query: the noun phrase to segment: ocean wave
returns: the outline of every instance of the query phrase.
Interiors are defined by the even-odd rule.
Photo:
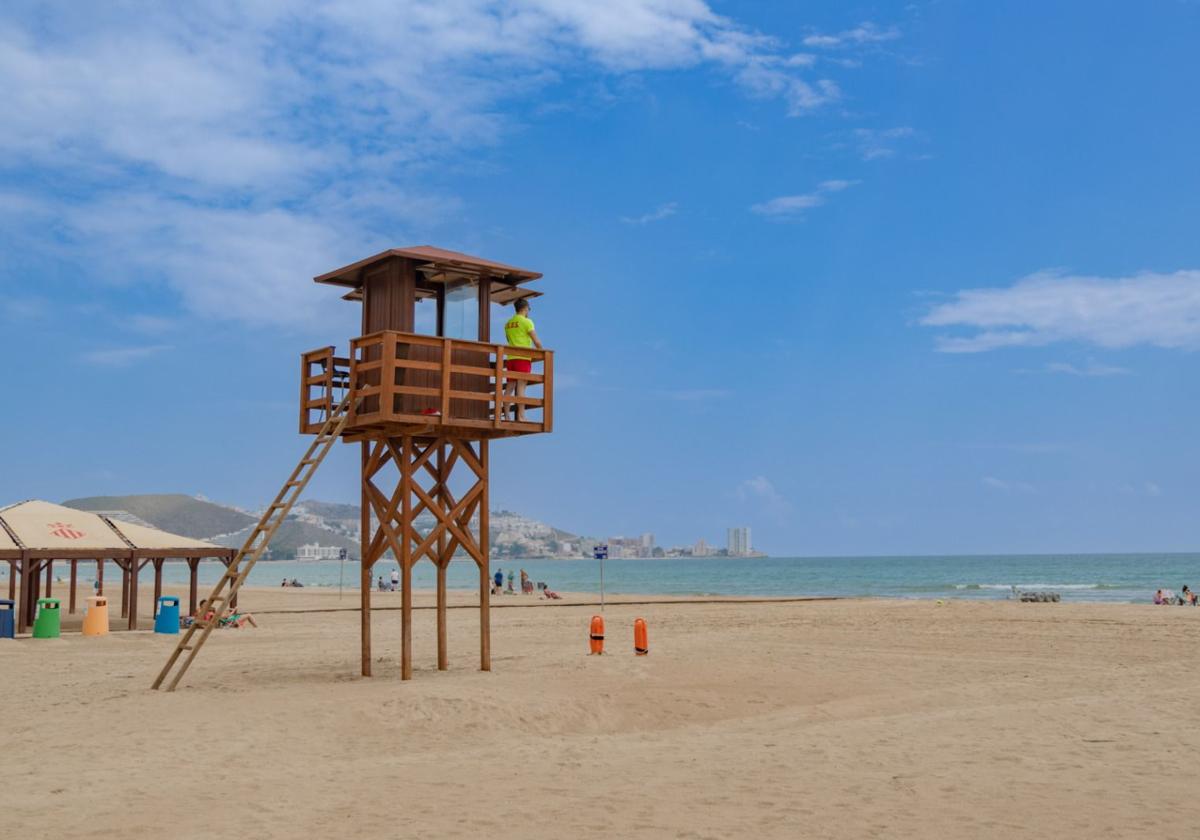
[[[1071,583],[1029,582],[1031,583],[1001,584],[997,583],[975,584],[954,584],[954,590],[1010,590],[1015,588],[1022,590],[1118,590],[1132,587],[1114,584],[1095,583],[1097,584]]]

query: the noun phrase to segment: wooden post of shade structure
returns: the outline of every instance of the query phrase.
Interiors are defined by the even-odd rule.
[[[77,585],[77,571],[78,559],[70,559],[70,566],[69,591],[69,613],[73,615],[76,611]]]
[[[45,597],[52,597],[52,584],[53,580],[52,575],[54,561],[51,559],[45,561]]]
[[[129,609],[130,595],[129,591],[130,571],[130,561],[123,561],[118,560],[116,561],[122,572],[122,605],[121,618],[127,618],[129,614]]]
[[[153,617],[157,620],[159,605],[159,599],[162,594],[162,582],[163,558],[156,558],[153,560],[154,574],[154,586]]]
[[[140,569],[144,562],[133,555],[128,562],[129,568],[127,589],[128,593],[128,630],[134,630],[138,629],[138,580]]]
[[[97,559],[97,579],[96,595],[104,595],[104,559]]]
[[[531,358],[531,372],[507,370],[506,345],[490,343],[491,305],[509,306],[519,299],[538,295],[525,286],[541,274],[460,253],[425,246],[390,250],[315,278],[318,283],[344,287],[346,300],[362,302],[361,336],[351,339],[348,357],[337,357],[332,346],[301,354],[300,432],[320,435],[332,408],[345,396],[349,402],[347,422],[338,431],[344,441],[361,443],[361,673],[371,676],[371,591],[374,562],[390,551],[401,570],[401,678],[408,681],[413,673],[412,582],[414,565],[426,557],[436,566],[437,669],[449,668],[447,571],[455,554],[467,554],[478,566],[480,593],[480,668],[491,668],[488,461],[490,440],[548,432],[552,416],[553,363],[551,351],[524,347],[520,354]],[[419,301],[436,306],[436,318],[415,317]],[[506,383],[513,380],[524,383],[524,396],[505,395]],[[424,534],[416,528],[417,519],[433,520],[433,528]],[[502,409],[507,405],[521,409],[521,422]]]
[[[18,570],[18,560],[9,560],[10,570],[8,588],[8,600],[16,601],[16,590]]]
[[[29,611],[29,592],[30,588],[29,575],[31,561],[27,552],[23,551],[19,560],[20,568],[20,590],[17,602],[18,613],[17,618],[17,632],[21,633],[25,631],[30,620]]]
[[[188,615],[194,616],[197,608],[198,590],[198,567],[200,560],[199,558],[188,558],[189,574],[189,600]]]

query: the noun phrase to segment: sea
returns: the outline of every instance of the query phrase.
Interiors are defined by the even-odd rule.
[[[1200,586],[1200,554],[1101,554],[924,556],[611,559],[603,562],[603,586],[606,593],[660,595],[787,596],[861,596],[918,599],[1007,599],[1014,589],[1058,592],[1065,602],[1150,602],[1157,588],[1179,591],[1185,583],[1194,589]],[[248,585],[278,586],[283,579],[295,579],[307,586],[358,589],[358,567],[354,561],[263,561],[250,572]],[[506,559],[494,561],[489,572],[525,570],[535,582],[543,582],[555,590],[599,594],[601,586],[601,562],[593,560]],[[472,560],[454,560],[448,568],[448,586],[459,590],[478,587],[478,572]],[[432,589],[436,584],[433,564],[422,560],[413,568],[413,589]],[[186,583],[187,571],[183,563],[167,563],[163,580],[173,583]],[[214,561],[201,564],[200,583],[214,583],[224,567]],[[388,578],[396,564],[383,560],[376,564],[374,573]],[[80,579],[89,579],[92,563],[80,564]]]

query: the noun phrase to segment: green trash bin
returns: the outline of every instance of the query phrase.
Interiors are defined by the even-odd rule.
[[[32,638],[60,638],[61,623],[60,600],[55,598],[40,598],[37,602],[37,613],[33,630]]]

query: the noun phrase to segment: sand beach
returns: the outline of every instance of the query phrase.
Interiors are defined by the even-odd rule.
[[[399,595],[374,596],[375,678],[359,677],[356,592],[339,599],[336,591],[247,589],[242,604],[259,618],[260,629],[220,631],[173,695],[148,690],[175,639],[140,630],[87,639],[68,630],[61,639],[0,642],[1,752],[7,759],[0,823],[21,838],[202,837],[207,826],[226,837],[945,837],[1193,837],[1200,754],[1200,672],[1193,665],[1200,634],[1200,610],[1133,605],[861,600],[773,603],[608,603],[608,656],[587,657],[588,596],[572,595],[555,607],[524,596],[498,598],[492,617],[493,672],[477,671],[477,614],[469,608],[449,612],[451,671],[436,671],[434,611],[414,612],[416,676],[399,680]],[[649,621],[651,655],[633,657],[631,626],[636,615]],[[469,607],[475,598],[462,591],[451,601]]]

